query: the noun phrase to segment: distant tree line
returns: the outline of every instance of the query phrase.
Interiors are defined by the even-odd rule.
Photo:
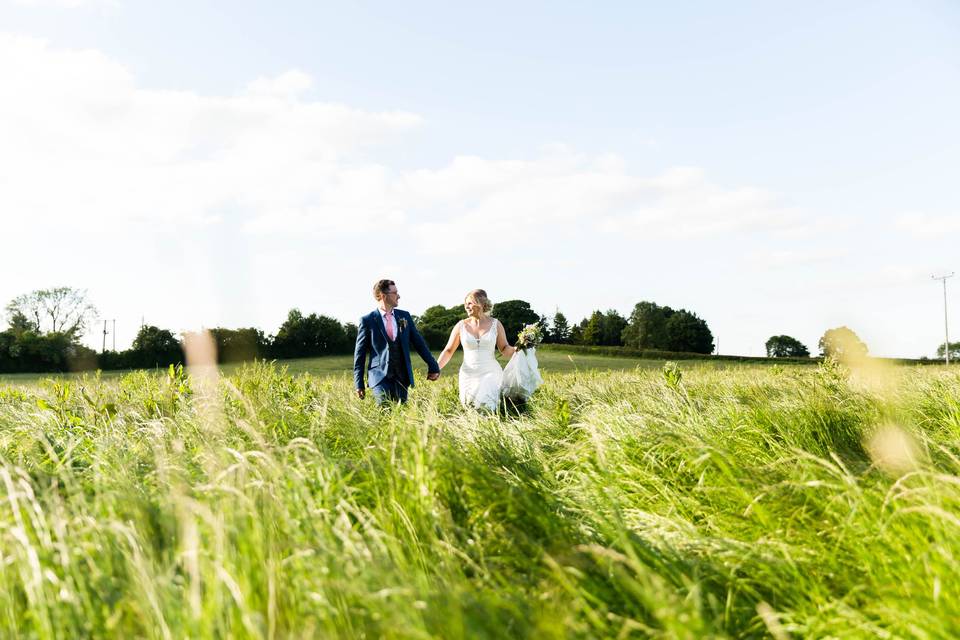
[[[848,361],[865,357],[869,351],[866,345],[853,330],[845,326],[841,326],[827,330],[819,340],[818,345],[821,357],[829,357]],[[769,338],[765,344],[767,356],[771,358],[787,358],[810,357],[810,353],[807,347],[798,340],[788,335],[777,335]]]
[[[68,370],[80,362],[88,363],[96,357],[93,351],[79,343],[79,339],[83,334],[92,318],[97,314],[96,308],[88,302],[86,292],[68,287],[60,287],[49,289],[43,289],[19,296],[10,301],[5,308],[9,325],[6,330],[0,333],[0,372],[52,372]]]
[[[510,300],[495,304],[491,312],[503,325],[507,336],[511,341],[525,325],[539,323],[543,329],[545,343],[592,346],[627,347],[634,349],[708,354],[714,351],[713,336],[706,322],[695,314],[684,309],[676,310],[650,302],[639,302],[628,319],[613,309],[605,311],[596,310],[576,324],[571,325],[566,316],[558,310],[551,319],[537,313],[524,300]],[[418,319],[418,326],[432,350],[442,349],[456,323],[465,316],[461,305],[446,307],[438,305],[428,308]]]
[[[257,327],[233,329],[217,327],[208,330],[215,341],[219,363],[241,362],[256,359],[279,359],[302,358],[352,353],[357,333],[357,325],[350,323],[342,324],[334,318],[313,313],[305,315],[298,309],[292,309],[275,335],[267,335]],[[153,326],[145,326],[140,329],[129,350],[119,352],[106,352],[98,354],[98,367],[104,369],[151,368],[184,362],[183,342],[170,331]]]
[[[69,370],[155,368],[184,362],[183,339],[168,330],[149,325],[141,327],[129,350],[98,353],[79,342],[98,310],[87,300],[85,291],[62,287],[35,291],[15,298],[5,308],[8,326],[0,335],[0,373],[33,372],[60,372]],[[526,324],[540,324],[547,344],[620,349],[631,352],[709,354],[714,351],[714,337],[706,322],[693,312],[645,301],[637,303],[627,318],[614,309],[596,310],[577,323],[572,323],[558,309],[550,319],[535,312],[527,301],[509,300],[495,304],[491,312],[502,324],[511,342]],[[353,353],[358,326],[314,313],[306,315],[294,308],[273,336],[255,327],[232,329],[218,327],[210,329],[221,363],[261,359],[289,359]],[[453,328],[466,315],[461,304],[450,306],[434,305],[414,319],[432,351],[443,349]],[[845,358],[866,356],[868,348],[850,328],[839,327],[826,331],[818,344],[821,355]],[[768,358],[810,357],[808,348],[790,335],[776,335],[764,343]],[[960,343],[950,343],[951,357],[960,360]],[[937,355],[943,357],[945,349],[941,344]]]
[[[6,306],[9,327],[0,334],[0,372],[51,372],[97,368],[115,369],[163,367],[184,362],[183,339],[169,330],[150,325],[142,326],[128,350],[96,352],[78,341],[98,312],[86,301],[86,292],[65,288],[35,291],[15,299]],[[491,312],[503,325],[511,342],[526,324],[541,324],[546,343],[612,347],[707,354],[714,350],[713,337],[705,321],[685,309],[675,310],[648,302],[638,303],[628,319],[615,310],[595,311],[574,325],[558,310],[551,319],[537,313],[524,300],[508,300],[496,304]],[[314,313],[307,315],[293,308],[275,335],[268,335],[256,328],[231,329],[218,327],[209,330],[216,343],[219,362],[224,363],[256,359],[288,359],[352,353],[357,333],[357,325]],[[432,350],[442,350],[454,326],[465,316],[462,305],[434,305],[414,319]]]
[[[64,288],[40,290],[18,297],[5,307],[9,327],[0,333],[0,373],[40,372],[61,372],[73,370],[155,368],[184,362],[183,339],[169,330],[149,325],[141,327],[128,350],[97,353],[79,341],[97,311],[86,299],[86,292]],[[280,359],[352,353],[357,331],[353,323],[342,324],[334,318],[315,314],[306,315],[293,308],[275,335],[267,335],[258,328],[231,329],[218,327],[209,330],[216,343],[219,363],[236,362],[256,359]]]

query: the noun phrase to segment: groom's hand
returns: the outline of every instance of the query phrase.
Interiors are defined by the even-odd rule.
[[[361,400],[365,398],[365,390],[363,389],[357,389],[356,391],[357,397]]]
[[[438,372],[434,372],[432,373],[428,373],[427,378],[428,381],[435,381],[440,377],[440,373]]]

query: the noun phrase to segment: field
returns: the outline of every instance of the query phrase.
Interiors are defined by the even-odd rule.
[[[408,406],[386,411],[352,397],[347,360],[233,367],[221,378],[140,371],[112,377],[12,378],[0,384],[0,637],[236,638],[449,638],[956,637],[960,632],[960,444],[960,376],[939,367],[852,371],[840,366],[737,366],[620,362],[620,370],[591,370],[608,364],[543,354],[547,383],[525,408],[487,416],[459,408],[454,374],[430,385],[420,377]]]
[[[584,370],[632,370],[638,368],[659,368],[664,362],[657,360],[574,353],[556,350],[540,350],[538,357],[541,370],[556,373]],[[349,375],[353,367],[353,357],[347,355],[286,360],[280,361],[278,365],[285,368],[291,375],[306,374],[323,377]],[[84,374],[0,374],[0,383],[23,384],[51,378],[75,378]],[[456,378],[457,371],[462,361],[462,353],[458,351],[445,370],[444,376]],[[740,367],[736,362],[710,361],[698,361],[699,365],[705,367]],[[412,363],[415,370],[426,373],[427,367],[416,354],[412,354]],[[103,378],[117,378],[130,372],[128,371],[107,371],[102,373]],[[244,365],[228,364],[221,367],[226,374],[233,373]]]

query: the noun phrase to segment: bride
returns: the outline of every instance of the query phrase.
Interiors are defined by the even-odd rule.
[[[484,290],[476,289],[467,294],[463,305],[468,317],[460,322],[453,328],[448,342],[437,361],[441,370],[448,363],[459,346],[463,346],[464,356],[459,375],[459,395],[462,405],[493,411],[498,408],[503,371],[495,356],[495,349],[509,359],[517,350],[509,345],[503,325],[488,314],[493,307]]]

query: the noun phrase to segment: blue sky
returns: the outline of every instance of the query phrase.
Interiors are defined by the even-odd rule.
[[[416,313],[435,303],[455,304],[469,288],[484,287],[494,299],[523,298],[548,315],[558,308],[575,321],[597,308],[628,312],[641,299],[691,309],[709,321],[724,353],[760,354],[768,336],[787,332],[813,348],[825,329],[843,324],[855,329],[877,355],[930,356],[943,336],[942,292],[929,275],[957,269],[960,207],[956,176],[960,159],[960,8],[947,2],[674,3],[667,7],[632,3],[496,3],[457,7],[439,3],[353,3],[349,7],[310,2],[144,2],[80,0],[0,0],[0,60],[7,89],[0,89],[0,165],[11,189],[0,190],[0,208],[16,241],[1,259],[0,298],[56,283],[88,288],[106,318],[118,318],[118,346],[129,343],[141,319],[173,329],[256,325],[273,332],[293,305],[352,321],[370,306],[369,283],[385,274],[399,281],[403,306]],[[960,294],[949,297],[960,318]]]

